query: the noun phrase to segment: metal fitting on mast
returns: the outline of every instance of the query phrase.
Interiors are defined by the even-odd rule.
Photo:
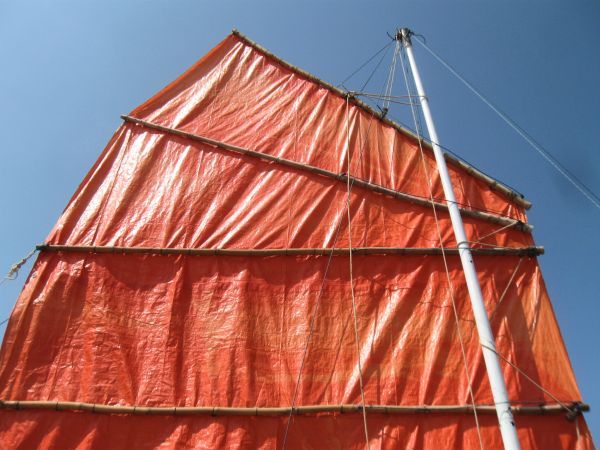
[[[412,44],[411,40],[411,36],[414,34],[410,29],[406,28],[402,28],[397,30],[397,33],[395,39],[396,40],[400,41],[404,46],[408,46]]]

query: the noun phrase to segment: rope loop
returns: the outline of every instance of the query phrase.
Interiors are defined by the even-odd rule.
[[[18,277],[19,271],[22,267],[38,250],[36,246],[35,248],[31,250],[28,254],[19,261],[12,265],[6,276],[0,281],[0,285],[1,284],[8,280],[9,281],[15,280]]]
[[[570,407],[565,416],[568,421],[572,422],[576,421],[578,417],[582,415],[584,410],[582,402],[576,401],[571,404]]]

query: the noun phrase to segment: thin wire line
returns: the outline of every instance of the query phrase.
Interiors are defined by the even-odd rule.
[[[438,55],[423,42],[419,39],[415,40],[457,78],[472,92],[489,107],[541,155],[561,174],[594,205],[600,209],[600,197],[589,187],[575,175],[564,166],[560,161],[539,143],[527,132],[505,113],[496,106],[485,96],[468,81],[463,77],[447,62]]]
[[[389,104],[393,104],[409,106],[414,105],[413,103],[400,101],[399,100],[389,99],[384,98],[386,97],[382,97],[379,99],[384,99],[384,103],[387,103],[389,108]]]
[[[490,213],[498,216],[510,219],[515,220],[513,226],[519,222],[523,222],[521,220],[501,211],[470,205],[470,204],[457,201],[454,201],[454,203],[467,209]],[[357,180],[366,182],[372,184],[376,186],[380,186],[388,188],[393,189],[393,187],[388,187],[373,183],[369,180],[363,178],[355,177]],[[425,196],[414,193],[410,193],[411,196],[416,197],[421,199],[430,200],[430,196]],[[445,203],[445,198],[434,197],[434,200],[440,203]],[[425,141],[425,140],[421,138],[421,141]]]
[[[509,280],[506,286],[494,308],[489,317],[489,322],[491,323],[493,319],[511,286],[516,275],[519,270],[524,258],[520,257],[516,267],[513,271]]]
[[[351,210],[350,199],[351,187],[350,183],[351,179],[350,174],[351,165],[350,152],[350,136],[349,103],[349,96],[346,96],[346,112],[347,162],[347,204],[346,209],[347,213],[348,225],[349,267],[349,278],[352,306],[354,326],[355,341],[356,345],[360,388],[362,404],[362,409],[363,423],[367,449],[370,449],[365,398],[361,359],[360,344],[358,328],[357,312],[353,281],[353,262],[352,247]]]
[[[485,175],[492,179],[497,183],[513,191],[517,194],[522,198],[526,196],[517,189],[511,185],[503,181],[501,181],[467,160],[459,154],[454,150],[445,145],[433,141],[427,137],[421,136],[424,142],[428,143],[432,145],[437,145],[441,148],[455,157],[459,160],[475,169]],[[416,131],[410,126],[395,116],[390,115],[389,117],[407,130],[412,132],[416,134]],[[481,144],[485,144],[492,141],[483,140]]]
[[[411,107],[412,117],[416,127],[422,163],[429,190],[432,208],[436,225],[436,228],[439,239],[449,292],[451,300],[454,317],[461,350],[461,353],[468,384],[468,391],[473,407],[473,411],[480,447],[484,450],[483,437],[482,437],[478,414],[475,404],[475,398],[472,386],[472,382],[468,366],[465,347],[460,326],[460,320],[457,309],[447,260],[441,231],[434,202],[432,182],[426,163],[420,135],[420,122],[414,107]],[[413,93],[409,85],[409,77],[404,60],[405,53],[402,52],[401,62],[406,88],[409,95]],[[411,79],[414,84],[414,79]]]
[[[462,162],[474,168],[478,171],[490,178],[500,185],[501,185],[512,191],[520,197],[525,198],[524,194],[513,186],[496,178],[467,160],[455,151],[447,146],[440,143],[435,143],[428,138],[421,136],[424,142],[437,145],[441,148],[449,153]],[[352,95],[365,97],[369,100],[375,99],[379,100],[388,98],[392,99],[409,98],[419,98],[419,95],[395,96],[388,96],[362,92],[365,86],[363,86],[360,91],[349,91]],[[401,120],[399,118],[388,113],[388,116],[395,122],[407,130],[416,134],[416,131],[410,126]],[[397,101],[392,101],[392,103],[410,105],[411,103],[404,103]],[[420,104],[412,103],[414,105],[420,108]],[[488,141],[483,141],[484,145]]]
[[[292,403],[286,427],[282,444],[282,450],[285,450],[288,435],[292,420],[295,403],[303,369],[304,368],[308,347],[312,339],[314,332],[315,319],[318,311],[327,274],[329,270],[334,251],[338,240],[339,234],[343,220],[343,211],[338,225],[326,267],[324,272],[323,279],[318,295],[316,303],[309,327],[309,332],[303,353],[301,365],[298,375],[297,381],[292,399]],[[360,140],[359,153],[359,160],[362,161],[362,157],[366,142],[373,122],[375,117],[375,113],[372,113],[369,122],[364,141]],[[351,192],[356,178],[352,178],[350,186],[350,190]],[[346,202],[344,207],[347,206]]]
[[[327,275],[338,239],[342,222],[341,217],[337,227],[335,236],[324,273],[323,278],[309,327],[309,332],[303,353],[301,365],[298,375],[297,380],[292,399],[292,403],[285,430],[282,445],[282,450],[285,450],[288,435],[292,420],[294,408],[298,392],[302,374],[305,363],[309,345],[312,339],[317,313],[319,308],[323,290]],[[363,91],[381,64],[387,53],[386,50],[377,64],[361,88]],[[372,114],[367,131],[367,138],[375,114]],[[359,157],[361,159],[364,146],[361,141]],[[388,50],[391,43],[387,43],[384,49]],[[355,181],[353,178],[350,187],[351,191]],[[349,77],[340,84],[341,85],[351,77]],[[349,97],[346,98],[348,103]],[[381,53],[382,49],[377,53]],[[373,59],[372,57],[369,61]]]
[[[574,414],[574,411],[557,397],[545,388],[538,383],[515,364],[501,354],[495,349],[482,342],[481,341],[481,346],[493,352],[505,362],[512,367],[529,381],[541,391],[551,397],[555,401],[562,407],[568,411]]]
[[[389,42],[379,50],[366,61],[361,65],[353,72],[341,82],[336,86],[338,87],[343,86],[345,82],[349,80],[361,70],[383,51],[387,49],[394,42]]]
[[[382,99],[386,98],[393,99],[403,99],[418,98],[421,96],[415,95],[402,95],[398,96],[390,95],[382,95],[370,93],[360,92],[350,92],[353,94],[357,96],[361,96]],[[417,104],[415,104],[415,106],[420,106]]]
[[[306,341],[303,352],[302,360],[292,398],[292,402],[286,425],[281,450],[285,450],[288,435],[292,420],[293,413],[303,370],[305,365],[308,348],[313,336],[317,314],[322,296],[325,283],[327,279],[327,275],[330,267],[333,255],[337,242],[342,222],[343,212],[338,224],[331,251],[329,255],[316,301],[309,327],[309,334]]]
[[[391,99],[390,97],[391,95],[395,78],[395,72],[397,64],[398,55],[400,50],[400,42],[396,40],[392,62],[388,76],[385,92],[382,111],[383,111],[384,115],[387,114],[389,107]]]
[[[510,223],[487,234],[482,237],[480,237],[475,241],[470,241],[468,242],[474,244],[489,245],[482,242],[481,241],[498,233],[504,230],[513,226],[517,223],[518,223],[518,219],[517,221],[516,218],[514,223]]]
[[[360,91],[364,91],[365,87],[366,88],[376,72],[381,65],[383,61],[387,55],[390,47],[389,46],[391,43],[386,46],[386,50],[382,55],[380,59],[367,79],[362,86],[361,85]]]
[[[484,243],[477,241],[473,241],[467,240],[466,243],[474,245],[479,245],[487,247],[495,248],[496,249],[512,249],[516,247],[508,246],[504,246],[496,244]],[[457,248],[459,247],[454,247]]]

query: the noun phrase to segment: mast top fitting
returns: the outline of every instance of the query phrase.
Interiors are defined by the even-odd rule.
[[[408,46],[411,45],[411,36],[414,34],[410,29],[406,28],[401,28],[399,29],[398,29],[394,38],[393,39],[397,41],[400,41],[404,46]]]

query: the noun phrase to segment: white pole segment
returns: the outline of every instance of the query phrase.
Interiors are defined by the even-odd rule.
[[[488,375],[499,422],[503,442],[505,450],[521,450],[516,428],[511,409],[506,386],[498,356],[495,352],[496,347],[471,252],[467,239],[463,223],[454,193],[450,177],[431,114],[428,102],[414,57],[410,37],[412,33],[405,28],[399,31],[397,38],[402,40],[406,50],[429,135],[431,141],[453,228],[466,281]]]

